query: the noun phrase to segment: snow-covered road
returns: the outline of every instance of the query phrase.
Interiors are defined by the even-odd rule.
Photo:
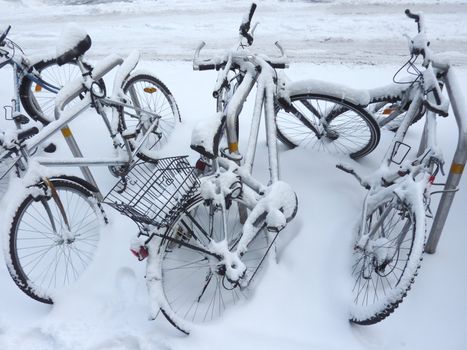
[[[312,1],[261,1],[254,19],[259,22],[256,44],[261,52],[274,52],[273,43],[278,40],[282,42],[292,60],[317,63],[378,64],[398,61],[408,53],[404,33],[412,34],[415,29],[414,23],[405,17],[403,11],[407,8],[425,13],[429,37],[436,52],[449,52],[454,62],[467,64],[467,4],[462,1],[430,1],[414,0],[410,2],[400,1],[353,1],[339,0],[330,2]],[[54,46],[57,36],[64,24],[73,21],[86,28],[91,35],[95,44],[90,52],[90,56],[99,56],[115,51],[126,53],[135,48],[141,49],[147,59],[168,60],[191,60],[194,48],[201,39],[207,42],[207,53],[233,45],[239,21],[250,1],[210,1],[166,0],[156,1],[142,0],[131,2],[116,2],[91,5],[58,6],[49,4],[59,1],[23,0],[24,6],[19,5],[17,1],[0,0],[0,25],[13,24],[12,38],[17,39],[30,54],[47,52]]]

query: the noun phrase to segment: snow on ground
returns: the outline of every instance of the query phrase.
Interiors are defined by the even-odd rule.
[[[427,16],[428,34],[434,47],[441,51],[450,51],[456,62],[467,63],[467,31],[466,20],[467,4],[463,1],[448,0],[438,1],[421,0],[385,2],[348,0],[328,1],[269,1],[259,1],[255,20],[260,22],[257,32],[257,44],[262,51],[274,52],[273,43],[280,39],[292,60],[318,63],[343,62],[370,64],[393,62],[394,58],[406,55],[406,43],[403,33],[413,33],[415,26],[402,12],[407,8],[424,12]],[[84,1],[95,5],[55,6],[50,4],[68,1],[38,0],[10,1],[0,0],[0,26],[10,24],[14,27],[10,36],[19,41],[30,54],[48,52],[48,48],[52,46],[65,23],[73,21],[88,29],[95,44],[90,54],[96,56],[115,51],[128,54],[134,47],[142,50],[145,57],[150,59],[189,60],[198,41],[205,40],[208,44],[206,50],[226,49],[226,40],[236,33],[241,18],[251,2],[247,0],[221,1],[203,0],[194,2],[186,0],[169,1],[171,0],[103,3],[99,1]]]
[[[108,209],[111,224],[102,230],[102,241],[95,261],[76,286],[60,294],[54,306],[41,305],[25,296],[12,282],[4,265],[0,264],[0,350],[137,349],[378,349],[446,349],[459,350],[467,347],[467,267],[465,219],[465,207],[467,203],[467,179],[463,178],[436,255],[425,255],[420,273],[406,299],[391,317],[378,325],[366,327],[352,326],[347,321],[351,284],[349,277],[352,228],[356,222],[364,192],[352,177],[335,169],[335,165],[340,159],[324,154],[300,150],[287,151],[280,146],[282,178],[291,184],[299,196],[299,211],[296,218],[281,234],[279,264],[269,268],[252,299],[234,309],[229,309],[221,319],[198,328],[188,337],[181,335],[161,315],[154,321],[148,321],[147,295],[144,278],[145,266],[129,253],[129,241],[137,228],[131,221]],[[54,50],[53,43],[65,22],[73,21],[85,24],[94,41],[90,54],[93,61],[110,52],[127,53],[133,46],[143,48],[146,60],[139,65],[155,72],[172,91],[180,107],[183,122],[169,146],[171,154],[190,154],[192,161],[196,156],[189,148],[190,133],[196,121],[214,113],[214,103],[210,93],[215,80],[214,72],[193,72],[189,60],[197,41],[204,39],[215,49],[231,45],[247,2],[211,2],[164,1],[65,6],[45,5],[37,0],[28,5],[0,0],[0,24],[13,23],[12,37],[32,54]],[[340,1],[328,3],[286,2],[260,2],[256,19],[262,22],[258,30],[259,49],[272,46],[274,39],[281,39],[293,58],[287,74],[293,79],[311,77],[344,83],[356,87],[372,87],[387,83],[403,61],[406,48],[400,33],[414,31],[414,25],[401,14],[407,4],[395,5],[389,3]],[[467,79],[465,55],[466,5],[456,1],[427,3],[417,0],[415,5],[421,7],[428,16],[429,33],[437,33],[432,44],[435,51],[439,48],[451,51],[459,64],[460,82]],[[103,124],[89,111],[71,125],[85,154],[109,152],[111,145],[104,137]],[[439,121],[440,142],[448,161],[454,150],[457,134],[454,117]],[[368,158],[351,164],[365,173],[375,169],[392,136],[384,131],[380,146]],[[13,93],[8,69],[0,70],[0,105],[7,104]],[[262,136],[256,167],[262,177],[266,169],[266,147]],[[106,169],[96,169],[94,173],[104,192],[113,182]],[[407,137],[414,145],[423,125],[415,125]],[[252,101],[250,97],[242,121],[245,128]],[[67,153],[63,141],[57,136],[60,154]],[[331,18],[332,21],[320,22],[318,18]],[[148,60],[157,57],[162,61]]]

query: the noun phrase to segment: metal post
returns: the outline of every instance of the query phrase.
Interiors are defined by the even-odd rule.
[[[65,126],[61,131],[74,157],[82,158],[83,156],[77,143],[69,127]],[[88,166],[83,166],[79,168],[86,180],[94,186],[99,192],[95,195],[99,201],[103,201],[103,197],[95,180]]]
[[[425,250],[431,254],[435,252],[455,194],[455,192],[462,176],[467,159],[467,105],[461,90],[453,68],[452,67],[447,71],[446,82],[447,90],[458,127],[459,133],[457,148],[454,155],[447,180],[444,189],[445,191],[440,200],[439,204]]]

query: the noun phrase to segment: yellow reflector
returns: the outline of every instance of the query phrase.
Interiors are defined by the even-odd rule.
[[[153,87],[146,87],[145,89],[144,87],[144,92],[152,94],[153,93],[157,91],[157,89]]]
[[[462,164],[457,163],[453,163],[451,167],[451,168],[450,172],[454,174],[462,174],[464,170],[464,165]]]
[[[393,108],[388,108],[384,109],[383,113],[384,115],[388,115],[392,113],[394,110]]]
[[[238,143],[230,143],[229,145],[229,149],[230,153],[233,153],[238,151]]]
[[[42,91],[42,86],[37,84],[36,83],[35,90],[34,88],[35,92],[39,92]]]
[[[63,128],[61,130],[62,134],[66,139],[66,137],[70,137],[72,134],[71,129],[68,127]]]

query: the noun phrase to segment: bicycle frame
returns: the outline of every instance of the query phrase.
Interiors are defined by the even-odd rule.
[[[119,65],[124,65],[125,61],[115,55],[111,55],[102,61],[93,69],[92,77],[86,76],[85,88],[81,79],[75,80],[61,90],[57,96],[56,107],[56,120],[48,124],[37,134],[26,141],[25,146],[18,151],[26,161],[31,157],[36,147],[42,144],[60,130],[65,138],[73,154],[77,158],[71,159],[66,159],[34,157],[38,163],[45,166],[80,167],[87,181],[97,188],[99,188],[88,168],[90,166],[129,166],[133,160],[148,136],[158,125],[158,119],[156,114],[120,100],[103,96],[95,96],[91,86],[94,82],[99,80],[112,69]],[[112,139],[114,147],[119,153],[116,157],[87,158],[83,157],[68,125],[73,120],[90,107],[93,103],[102,118]],[[131,109],[135,113],[149,115],[155,118],[145,135],[132,150],[128,140],[113,126],[103,109],[104,105],[125,113],[125,109]],[[84,98],[64,111],[67,104],[85,91]],[[0,160],[11,155],[11,151],[6,150],[0,154]],[[131,72],[127,71],[120,75],[124,78]],[[120,148],[125,150],[124,155],[119,152]],[[102,199],[100,192],[99,198]]]
[[[249,203],[250,213],[247,218],[246,208],[239,207],[240,219],[244,226],[242,235],[235,249],[227,252],[223,250],[211,252],[228,260],[241,261],[241,256],[257,233],[253,223],[261,219],[269,230],[277,233],[271,241],[272,246],[278,233],[285,227],[285,222],[292,218],[296,210],[296,196],[291,187],[280,181],[275,123],[274,118],[274,106],[277,82],[275,68],[285,68],[284,53],[280,45],[276,43],[283,55],[276,63],[264,56],[256,55],[246,50],[230,50],[225,57],[225,62],[219,65],[220,70],[213,94],[217,99],[218,116],[222,120],[216,134],[219,140],[224,133],[226,134],[228,147],[220,152],[222,156],[215,154],[214,148],[206,153],[214,153],[208,158],[212,158],[212,173],[206,175],[202,181],[211,182],[220,191],[217,205],[224,211],[226,206],[223,202],[237,190],[236,188],[226,190],[222,185],[223,177],[237,176],[244,185],[240,191]],[[265,186],[252,176],[252,172],[256,150],[260,123],[263,110],[264,114],[267,140],[269,167],[269,185]],[[267,202],[280,187],[287,192],[286,198],[293,196],[295,203],[293,213],[285,209],[284,224],[271,224],[264,216],[268,213]],[[256,83],[257,88],[249,138],[244,158],[239,153],[239,136],[238,132],[239,116],[244,104]],[[226,265],[226,273],[232,281],[240,280],[239,270]],[[231,71],[239,71],[237,75],[239,83],[231,90],[227,75]],[[199,45],[195,53],[194,69],[200,69],[205,66],[207,61],[197,64],[200,50],[204,46],[204,42]],[[197,142],[201,145],[210,144],[209,140],[197,140],[194,144],[192,138],[192,148],[199,150]],[[217,65],[208,64],[211,70]],[[243,158],[243,165],[239,164]],[[235,265],[242,266],[241,262]],[[285,218],[286,214],[291,217]]]

